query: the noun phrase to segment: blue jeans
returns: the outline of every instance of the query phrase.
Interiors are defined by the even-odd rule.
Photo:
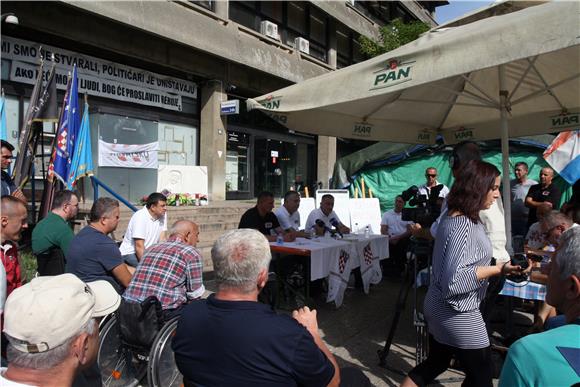
[[[137,267],[139,262],[134,252],[130,254],[124,255],[122,257],[125,263],[133,267]]]

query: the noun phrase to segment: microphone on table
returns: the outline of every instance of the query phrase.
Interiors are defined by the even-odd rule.
[[[330,221],[331,225],[336,228],[336,230],[340,237],[343,238],[343,234],[340,232],[339,228],[340,224],[335,218],[331,218]]]
[[[319,227],[324,229],[324,232],[329,231],[330,233],[330,229],[326,226],[325,222],[320,219],[317,219],[315,222],[315,224]]]

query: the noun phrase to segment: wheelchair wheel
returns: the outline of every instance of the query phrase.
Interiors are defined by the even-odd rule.
[[[175,333],[177,327],[179,316],[177,316],[168,321],[159,332],[152,346],[149,356],[150,361],[147,368],[148,382],[149,387],[177,387],[183,385],[183,377],[179,371],[175,363],[174,353],[171,347],[171,341]]]
[[[145,376],[147,359],[146,357],[138,354],[134,354],[132,350],[122,343],[120,331],[116,316],[112,315],[105,324],[100,332],[99,345],[100,343],[97,359],[102,378],[103,386],[121,386],[125,387],[138,385],[141,379]]]

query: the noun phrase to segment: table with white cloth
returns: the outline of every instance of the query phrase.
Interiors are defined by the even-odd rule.
[[[351,271],[360,266],[365,294],[368,293],[370,285],[379,283],[383,277],[379,262],[380,259],[388,258],[388,237],[381,235],[370,235],[368,239],[361,235],[352,235],[346,235],[344,239],[335,239],[327,237],[320,237],[312,239],[298,238],[293,242],[285,242],[281,245],[276,242],[269,243],[273,252],[289,254],[305,255],[304,252],[308,252],[310,256],[310,265],[309,276],[311,281],[328,277],[329,286],[327,302],[335,302],[337,307],[341,306]]]

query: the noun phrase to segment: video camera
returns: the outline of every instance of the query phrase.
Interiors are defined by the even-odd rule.
[[[407,221],[412,221],[419,224],[423,227],[430,227],[439,216],[441,212],[440,202],[438,204],[439,195],[444,186],[442,183],[430,189],[430,196],[424,195],[420,195],[418,187],[414,185],[401,193],[403,200],[416,208],[404,208],[402,211],[402,220]]]

